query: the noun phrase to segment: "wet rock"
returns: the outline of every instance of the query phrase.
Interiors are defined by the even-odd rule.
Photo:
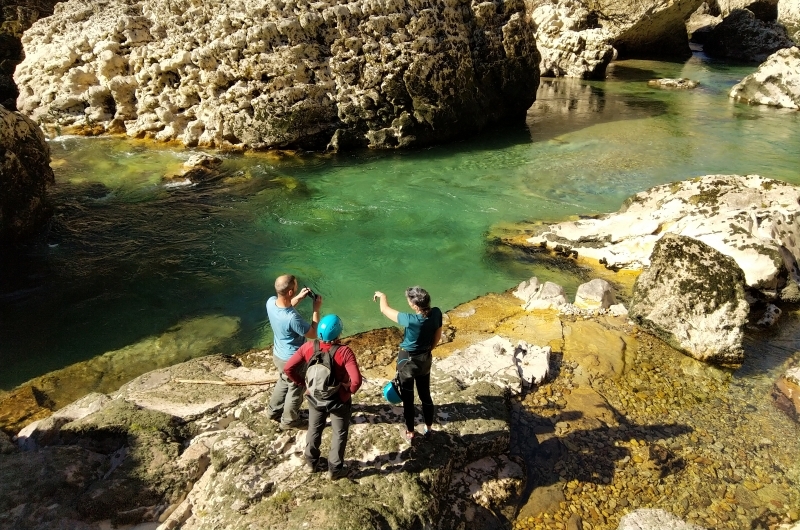
[[[541,284],[535,276],[527,281],[523,281],[514,292],[515,296],[523,300],[522,307],[526,310],[542,310],[556,308],[566,303],[566,295],[564,289],[560,286],[549,281]]]
[[[693,89],[699,86],[699,82],[684,78],[679,78],[675,79],[669,78],[662,78],[648,81],[648,86],[655,87],[673,89]]]
[[[33,450],[42,445],[52,445],[56,443],[60,429],[69,422],[78,420],[101,409],[110,399],[106,394],[91,393],[86,396],[57,411],[47,418],[33,422],[20,431],[17,436],[17,443],[23,450]]]
[[[617,530],[703,530],[702,527],[688,523],[668,512],[660,509],[638,509],[622,517]]]
[[[221,158],[202,153],[192,155],[184,164],[181,171],[174,175],[168,175],[163,178],[171,188],[182,185],[189,185],[213,179],[220,176],[219,169],[223,162]]]
[[[645,329],[655,334],[677,349],[699,360],[724,364],[735,364],[743,361],[742,330],[750,310],[744,296],[744,274],[734,260],[720,253],[704,243],[684,236],[668,234],[656,243],[649,268],[636,279],[629,317]]]
[[[764,22],[760,20],[750,11],[746,9],[736,9],[723,19],[707,36],[703,49],[706,54],[712,57],[723,57],[755,62],[763,62],[770,55],[781,49],[793,47],[794,43],[788,36],[783,26],[772,22]]]
[[[184,1],[177,3],[163,0],[109,1],[97,10],[91,2],[75,0],[58,5],[53,16],[36,22],[23,36],[26,57],[14,75],[20,89],[19,108],[47,126],[76,130],[124,130],[129,135],[198,146],[267,149],[293,146],[340,149],[357,147],[398,148],[434,143],[473,133],[490,124],[523,118],[535,97],[539,74],[534,31],[523,2],[507,3],[500,8],[486,3],[375,3],[367,0],[301,3],[207,2],[200,7]]]
[[[788,282],[797,282],[797,258],[800,254],[800,230],[797,202],[800,197],[800,188],[760,176],[710,175],[696,179],[655,187],[630,197],[618,212],[595,219],[565,222],[548,226],[539,234],[527,240],[532,246],[561,246],[577,252],[584,258],[594,259],[612,269],[640,269],[648,266],[654,244],[667,233],[680,234],[702,241],[725,255],[733,257],[744,271],[748,287],[757,290],[765,297],[775,298]]]
[[[774,400],[775,406],[784,412],[796,421],[800,422],[800,368],[793,368],[786,371],[786,373],[775,382],[772,394]]]
[[[758,326],[769,327],[775,324],[779,319],[782,313],[781,309],[773,304],[768,304],[762,315],[755,324]]]
[[[51,214],[51,207],[48,202],[46,188],[54,183],[54,175],[50,165],[50,151],[40,128],[31,120],[22,114],[10,111],[0,105],[0,243],[14,243],[32,235],[45,223]]]
[[[598,278],[580,285],[577,290],[574,305],[581,309],[607,309],[612,305],[616,304],[616,298],[614,288],[608,281]]]
[[[574,361],[585,370],[592,374],[605,376],[613,378],[622,375],[626,368],[626,358],[631,358],[633,347],[626,339],[623,333],[609,329],[597,323],[590,321],[564,323],[564,359]]]
[[[749,75],[731,89],[729,97],[751,104],[757,104],[794,109],[800,109],[800,48],[796,46],[780,50],[771,55],[759,67],[757,71]]]

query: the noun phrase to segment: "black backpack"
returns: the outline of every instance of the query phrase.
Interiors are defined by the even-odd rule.
[[[339,397],[340,382],[336,380],[335,374],[332,364],[332,359],[339,345],[332,345],[328,352],[323,352],[320,348],[319,340],[314,340],[314,352],[307,364],[305,380],[307,390],[306,394],[310,405],[316,408],[331,411],[336,409],[343,405]]]

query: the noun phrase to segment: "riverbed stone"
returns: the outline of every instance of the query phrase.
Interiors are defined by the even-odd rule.
[[[800,48],[795,46],[779,50],[767,58],[754,73],[747,76],[730,90],[730,97],[736,100],[752,104],[756,104],[793,109],[800,109]]]
[[[783,411],[790,417],[796,421],[800,422],[800,368],[796,367],[788,370],[779,378],[775,382],[772,394],[776,407]]]
[[[87,0],[71,0],[57,5],[54,15],[36,22],[23,36],[26,57],[14,75],[20,89],[18,108],[51,129],[124,131],[130,136],[202,146],[263,149],[295,146],[340,149],[355,147],[394,148],[428,144],[474,133],[492,123],[523,118],[534,99],[539,76],[539,59],[533,28],[522,1],[492,7],[489,3],[450,2],[429,4],[412,1],[374,3],[370,0],[282,3],[249,0],[205,2],[201,7],[189,1],[139,0],[133,3],[105,0],[101,10]]]
[[[611,283],[604,279],[596,278],[579,286],[576,292],[574,305],[581,309],[609,309],[612,305],[616,304],[615,290]]]
[[[792,47],[795,43],[789,38],[784,27],[774,22],[765,22],[759,19],[748,9],[735,9],[708,33],[703,49],[706,54],[712,57],[720,57],[736,59],[754,62],[763,62],[772,54],[781,49]]]
[[[14,243],[31,236],[45,223],[53,211],[47,199],[47,187],[55,183],[53,171],[50,167],[50,151],[41,130],[32,120],[20,113],[11,111],[0,105],[0,243]]]
[[[685,78],[661,78],[648,81],[648,86],[671,89],[695,89],[699,84],[697,81]]]
[[[693,179],[655,187],[628,198],[618,212],[593,219],[585,219],[535,227],[537,234],[526,241],[534,247],[565,248],[584,258],[595,260],[613,270],[624,269],[640,270],[650,265],[650,259],[655,243],[666,234],[681,234],[701,241],[735,260],[744,272],[748,287],[766,298],[776,298],[788,283],[797,283],[797,260],[800,255],[800,226],[798,222],[800,187],[756,175],[708,175]]]
[[[629,315],[636,323],[695,359],[723,364],[739,364],[743,358],[743,328],[750,310],[744,294],[744,274],[735,261],[701,242],[684,236],[668,234],[656,243],[649,268],[637,278]]]

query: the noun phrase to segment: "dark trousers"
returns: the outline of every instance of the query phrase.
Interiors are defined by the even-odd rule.
[[[415,426],[414,386],[416,390],[422,404],[422,411],[425,424],[430,426],[433,422],[434,407],[430,392],[430,371],[431,363],[430,354],[427,354],[427,358],[417,359],[413,357],[400,372],[399,377],[401,398],[403,402],[404,416],[407,431],[413,431]]]
[[[328,457],[328,471],[337,471],[343,467],[344,457],[348,436],[352,405],[352,400],[349,400],[339,408],[330,412],[323,409],[317,409],[309,404],[309,421],[305,451],[304,453],[306,460],[316,466],[320,456],[320,446],[322,434],[328,418],[330,416],[332,431],[330,451]]]

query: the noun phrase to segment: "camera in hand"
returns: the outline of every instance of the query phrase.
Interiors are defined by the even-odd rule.
[[[320,296],[317,294],[312,290],[306,286],[304,286],[309,292],[309,294],[313,300],[318,300],[316,299]]]

